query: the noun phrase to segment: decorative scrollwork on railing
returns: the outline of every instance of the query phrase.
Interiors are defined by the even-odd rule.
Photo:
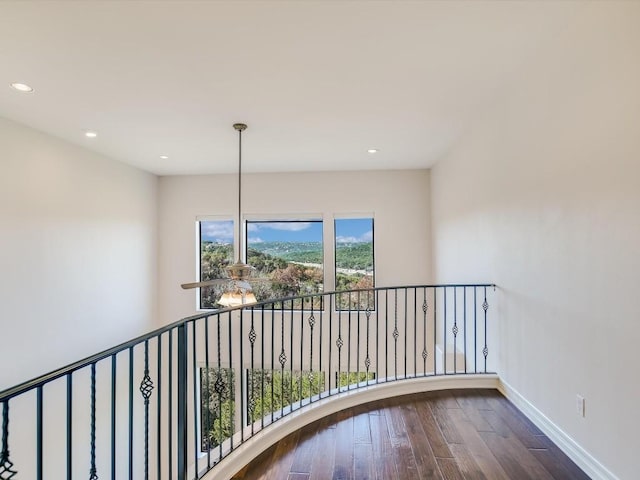
[[[148,341],[145,341],[145,364],[144,375],[139,388],[140,391],[144,400],[145,414],[145,433],[144,431],[145,438],[144,455],[145,461],[144,467],[145,475],[145,479],[149,479],[149,403],[154,387],[154,385],[151,379],[149,371],[149,350]]]
[[[14,465],[9,458],[9,446],[8,442],[9,426],[9,404],[8,401],[3,402],[2,429],[2,450],[0,454],[0,480],[11,480],[17,475],[17,471],[13,470]]]

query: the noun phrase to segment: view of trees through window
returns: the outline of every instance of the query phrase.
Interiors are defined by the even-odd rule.
[[[339,295],[336,299],[336,308],[340,310],[373,310],[375,306],[375,297],[373,292],[365,290],[374,288],[374,260],[373,237],[373,218],[347,218],[343,219],[335,219],[335,279],[336,291],[365,289],[364,292],[355,292]]]
[[[201,451],[207,451],[219,445],[234,433],[235,389],[235,375],[233,369],[204,367],[200,369],[201,412]]]
[[[253,290],[258,301],[319,293],[324,290],[324,270],[323,225],[321,220],[289,221],[248,221],[246,227],[247,263],[255,268],[254,276],[265,280],[253,283]],[[375,308],[374,292],[366,291],[374,286],[373,218],[346,218],[335,220],[335,290],[365,290],[337,296],[335,307],[339,310],[363,310]],[[234,225],[232,220],[208,220],[199,222],[200,240],[200,280],[206,280],[226,277],[226,267],[236,261],[234,257]],[[200,309],[218,308],[217,301],[228,286],[224,284],[200,289]],[[309,300],[303,306],[301,302],[282,305],[283,308],[306,309],[322,309],[320,299],[315,299],[313,306]]]
[[[279,298],[319,293],[323,291],[324,276],[323,253],[323,229],[322,221],[247,221],[247,263],[255,268],[254,277],[264,278],[268,281],[254,283],[254,293],[258,301]],[[299,301],[292,306],[296,309],[306,308],[310,309],[311,305],[302,305]],[[321,308],[319,298],[312,308]],[[289,304],[282,307],[289,308]]]
[[[248,370],[247,409],[248,409],[247,424],[251,424],[272,413],[277,414],[290,405],[303,399],[318,395],[325,389],[323,372],[268,370],[254,369],[256,370]]]
[[[325,372],[255,369],[246,371],[246,425],[257,422],[264,418],[269,424],[272,414],[275,419],[289,406],[295,403],[318,395],[328,389],[325,383]],[[200,382],[201,394],[201,451],[215,448],[234,433],[234,417],[235,399],[234,395],[235,375],[232,369],[201,368]],[[336,372],[333,388],[347,389],[351,386],[376,379],[374,372]]]
[[[200,281],[227,277],[225,267],[235,262],[234,255],[234,225],[232,220],[210,220],[199,222],[200,244]],[[207,309],[219,308],[216,302],[225,290],[225,284],[200,289],[200,309]]]

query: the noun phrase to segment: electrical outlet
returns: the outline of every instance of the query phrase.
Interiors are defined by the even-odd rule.
[[[585,398],[577,393],[576,398],[576,411],[579,416],[584,417],[585,417]]]

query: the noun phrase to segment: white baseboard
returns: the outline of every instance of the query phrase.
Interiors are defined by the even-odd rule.
[[[501,380],[497,389],[517,407],[525,415],[570,458],[588,475],[595,480],[619,480],[618,478],[590,454],[525,398],[508,384]]]
[[[331,414],[342,410],[373,401],[409,394],[439,390],[467,388],[490,388],[497,389],[499,385],[499,377],[494,374],[475,374],[473,375],[452,375],[417,378],[374,385],[345,392],[320,400],[279,420],[268,427],[269,431],[248,439],[227,456],[210,472],[204,476],[202,480],[228,479],[268,448],[290,434],[304,426]]]

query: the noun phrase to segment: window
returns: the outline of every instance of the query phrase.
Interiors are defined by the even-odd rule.
[[[343,387],[348,387],[347,390],[352,386],[357,386],[360,384],[364,384],[368,385],[371,381],[375,380],[375,373],[373,372],[359,371],[361,372],[348,372],[343,371],[335,373],[336,377],[336,384],[338,384],[340,388]]]
[[[279,298],[319,293],[323,292],[323,279],[324,273],[323,262],[322,221],[315,220],[311,221],[247,221],[247,263],[256,268],[254,277],[267,279],[270,281],[253,283],[254,293],[258,301]],[[298,302],[293,308],[301,309],[302,305]],[[304,308],[312,307],[305,302]],[[320,305],[319,299],[314,309]]]
[[[362,292],[354,292],[338,295],[336,299],[336,309],[341,310],[373,310],[375,306],[375,294],[370,290],[375,286],[374,275],[373,218],[346,218],[335,220],[335,279],[336,291],[355,290],[366,290]]]
[[[266,370],[256,369],[247,371],[248,386],[247,391],[247,424],[250,424],[272,414],[279,416],[285,408],[294,403],[318,395],[325,390],[324,381],[325,377],[324,372],[273,370]]]
[[[201,449],[204,453],[214,448],[233,435],[235,428],[234,418],[235,406],[235,379],[234,370],[227,368],[205,368],[200,368],[200,381],[201,403],[200,417],[201,439]]]
[[[232,220],[208,220],[198,222],[200,254],[200,281],[228,277],[224,268],[233,263],[234,248],[233,243],[234,237]],[[219,285],[200,289],[200,309],[208,309],[219,308],[216,302],[224,291],[226,285]]]

